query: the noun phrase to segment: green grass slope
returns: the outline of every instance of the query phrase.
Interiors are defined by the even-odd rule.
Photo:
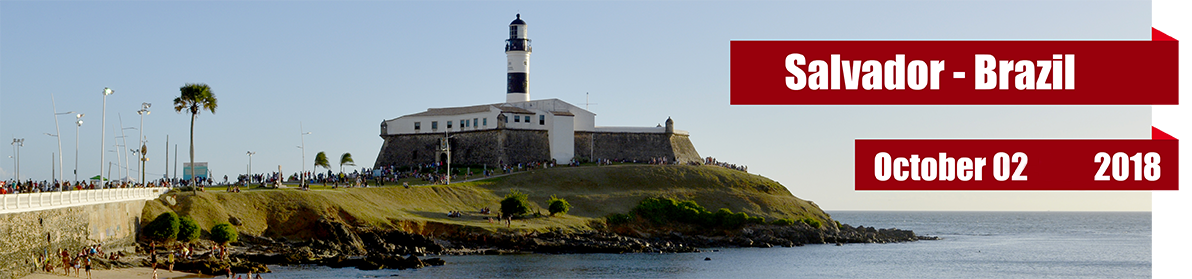
[[[485,180],[453,184],[449,186],[384,187],[302,191],[291,189],[245,191],[241,193],[207,192],[196,196],[186,192],[177,194],[178,204],[171,207],[160,199],[148,202],[143,216],[148,221],[168,209],[193,218],[206,230],[235,216],[242,224],[237,228],[244,233],[272,237],[308,238],[318,236],[318,230],[311,230],[321,218],[354,226],[399,229],[417,233],[432,235],[457,232],[462,228],[481,230],[552,230],[587,230],[590,223],[612,213],[626,213],[643,199],[649,197],[664,197],[693,200],[712,211],[723,208],[768,219],[810,217],[828,222],[830,218],[814,203],[794,197],[781,184],[761,176],[718,167],[696,166],[617,165],[595,167],[557,167]],[[551,194],[566,199],[573,207],[566,216],[514,220],[512,228],[487,219],[496,215],[480,215],[477,210],[487,207],[496,212],[504,195],[514,188],[529,195],[533,210],[547,214],[546,206]],[[463,217],[449,218],[446,213],[453,210],[465,212]]]

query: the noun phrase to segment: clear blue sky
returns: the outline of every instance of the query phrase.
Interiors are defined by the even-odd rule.
[[[50,94],[55,94],[58,112],[86,112],[80,133],[79,177],[91,177],[99,170],[102,89],[109,86],[117,91],[107,99],[108,150],[121,127],[139,127],[138,109],[143,101],[154,105],[143,121],[149,148],[148,178],[164,174],[165,138],[169,134],[171,167],[176,143],[180,162],[187,160],[188,115],[173,112],[171,102],[184,83],[209,83],[221,103],[215,114],[203,113],[196,119],[196,161],[208,162],[217,176],[244,173],[251,149],[254,173],[282,168],[287,174],[301,170],[300,123],[312,134],[305,137],[307,169],[317,151],[325,151],[333,157],[349,151],[361,166],[371,166],[383,141],[378,137],[380,121],[432,108],[503,102],[505,75],[503,46],[508,24],[520,11],[535,47],[531,59],[530,92],[533,99],[556,98],[580,105],[589,91],[599,126],[653,126],[673,116],[679,129],[687,130],[701,155],[750,166],[749,171],[778,180],[796,195],[814,201],[826,209],[953,210],[1150,210],[1150,193],[964,192],[855,193],[852,189],[852,139],[863,138],[1148,138],[1151,110],[1149,106],[1079,107],[1025,106],[1014,107],[836,106],[729,106],[729,40],[737,39],[823,40],[890,39],[1149,39],[1150,1],[1030,1],[708,2],[330,2],[314,1],[210,2],[2,1],[0,13],[0,140],[27,139],[21,153],[21,177],[49,180],[56,141],[43,133],[55,133]],[[73,178],[75,126],[72,116],[59,117],[67,179]],[[13,177],[12,146],[0,147],[0,180]]]

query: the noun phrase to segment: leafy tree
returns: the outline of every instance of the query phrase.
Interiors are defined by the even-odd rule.
[[[201,83],[198,84],[188,83],[180,88],[180,96],[173,100],[176,111],[180,113],[185,111],[191,114],[190,129],[190,140],[191,184],[193,193],[197,193],[195,178],[198,174],[194,171],[194,124],[196,116],[203,110],[207,110],[214,114],[217,107],[217,99],[208,85]]]
[[[548,202],[548,210],[552,216],[558,213],[566,214],[571,207],[569,203],[564,199],[558,198],[552,195],[550,200]]]
[[[144,228],[145,236],[153,241],[166,242],[175,239],[179,232],[180,224],[178,216],[173,211],[163,213],[158,216]]]
[[[524,194],[517,190],[511,190],[500,203],[501,205],[501,213],[505,216],[516,216],[526,214],[530,212],[528,200],[528,195]]]
[[[211,236],[212,240],[223,245],[225,245],[230,242],[234,242],[237,240],[238,236],[237,230],[231,224],[225,223],[220,223],[211,228]]]
[[[188,243],[196,239],[200,236],[200,228],[194,220],[188,216],[181,216],[180,219],[180,224],[179,231],[177,235],[177,240],[186,243]]]
[[[314,160],[314,167],[322,167],[328,170],[329,176],[330,174],[330,167],[329,162],[325,153],[326,152],[320,151],[316,156]],[[326,185],[326,180],[324,180],[323,184]],[[338,186],[338,181],[337,184]]]
[[[354,160],[352,158],[350,153],[345,153],[341,155],[340,163],[341,169],[341,173],[343,173],[343,166],[346,165],[351,166],[355,166]]]

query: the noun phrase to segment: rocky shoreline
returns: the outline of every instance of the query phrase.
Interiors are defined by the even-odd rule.
[[[207,254],[200,254],[197,260],[180,262],[174,266],[176,270],[212,275],[222,275],[229,266],[235,273],[254,272],[268,272],[267,265],[315,264],[337,268],[352,267],[364,270],[387,269],[408,269],[444,265],[445,261],[439,258],[425,258],[429,255],[491,255],[529,253],[680,253],[699,252],[703,249],[723,247],[795,247],[809,244],[888,243],[939,239],[935,237],[915,235],[913,231],[842,225],[833,230],[813,228],[806,226],[748,225],[736,230],[719,232],[712,234],[686,234],[676,231],[634,231],[618,233],[609,231],[555,232],[504,232],[470,231],[431,237],[397,230],[382,231],[370,228],[351,228],[341,223],[320,220],[319,227],[328,231],[327,238],[298,240],[242,235],[239,242],[232,246],[230,260],[220,261]],[[148,261],[143,261],[143,266],[149,266]]]

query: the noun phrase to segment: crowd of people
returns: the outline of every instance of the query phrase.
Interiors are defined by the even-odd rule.
[[[50,273],[56,273],[57,266],[54,260],[54,256],[58,256],[61,261],[63,269],[63,276],[70,276],[72,269],[75,277],[80,277],[84,274],[91,279],[92,257],[105,258],[109,260],[119,260],[120,254],[116,253],[105,255],[102,249],[102,244],[96,244],[87,246],[75,252],[64,248],[58,249],[56,255],[51,255],[48,250],[44,251],[42,255],[37,256],[39,267],[42,271]]]
[[[705,157],[705,164],[708,165],[718,166],[727,168],[741,171],[748,172],[748,167],[744,165],[740,165],[723,162],[718,161],[715,157]]]
[[[130,188],[157,187],[158,183],[140,184],[128,182],[113,182],[99,183],[98,181],[80,182],[35,181],[30,180],[22,181],[15,181],[9,180],[7,181],[0,181],[0,194],[15,194],[28,193],[53,192],[79,190]]]

